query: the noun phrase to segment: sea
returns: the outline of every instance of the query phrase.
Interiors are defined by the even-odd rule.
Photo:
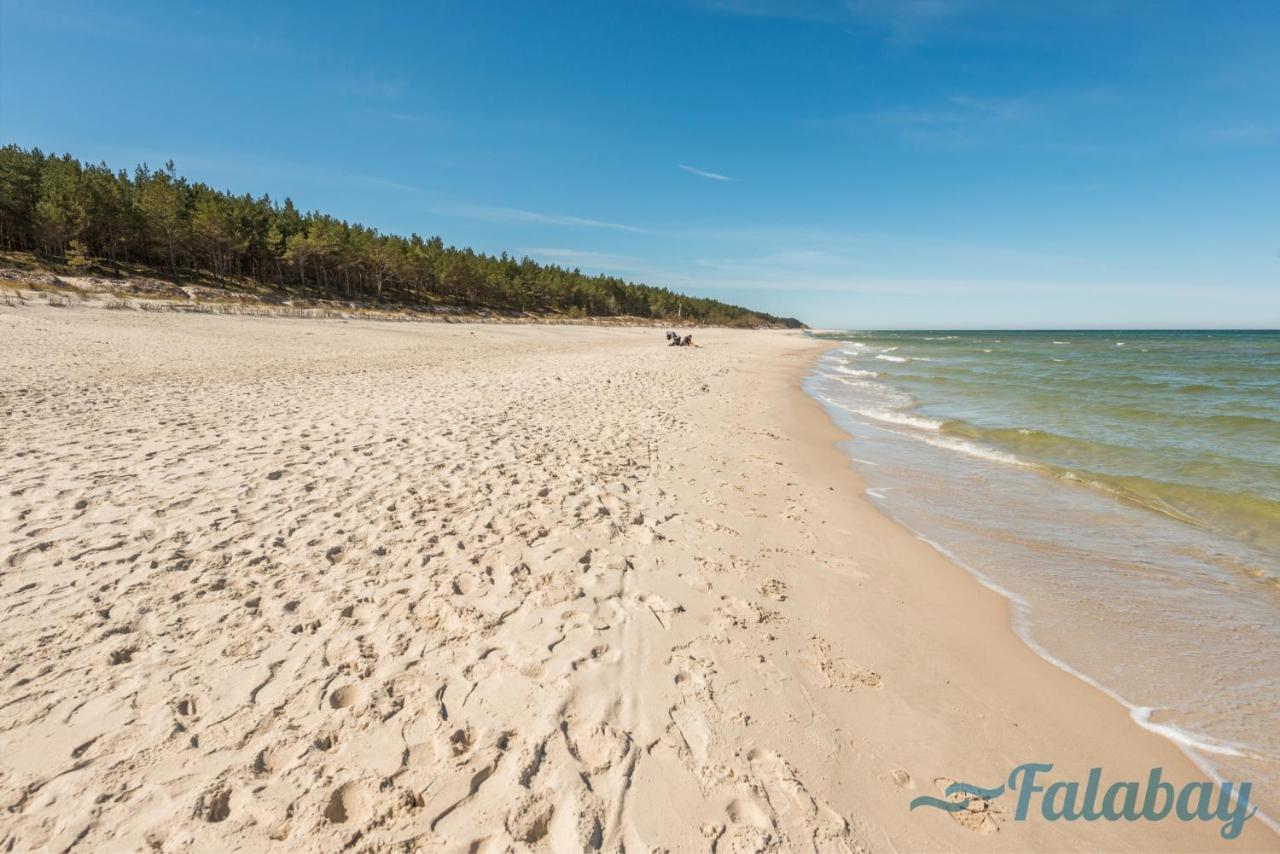
[[[1178,743],[1210,776],[1253,783],[1253,798],[1271,823],[1280,815],[1280,331],[832,331],[811,333],[832,344],[805,385],[852,438],[843,445],[877,506],[1011,601],[1015,630],[1039,655],[1095,685],[1127,707],[1135,722]]]

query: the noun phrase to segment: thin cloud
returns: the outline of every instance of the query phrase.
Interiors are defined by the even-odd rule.
[[[368,75],[346,77],[338,81],[338,88],[344,93],[359,97],[380,100],[396,100],[404,93],[406,86],[404,79],[394,78],[385,78]]]
[[[569,215],[530,211],[513,208],[470,205],[458,205],[436,209],[436,212],[465,218],[502,223],[529,223],[564,226],[608,229],[636,233],[645,233],[645,229],[631,225]]]
[[[286,56],[292,54],[288,46],[272,37],[261,34],[246,36],[239,34],[236,21],[207,10],[202,14],[201,30],[194,32],[185,29],[179,32],[152,16],[132,16],[119,10],[101,11],[83,5],[71,12],[50,8],[52,4],[36,2],[4,2],[4,15],[22,16],[31,24],[51,31],[77,34],[127,44],[146,45],[154,49],[157,45],[181,45],[183,50],[195,48],[205,51],[232,52],[250,55]]]
[[[1028,106],[1025,100],[1021,99],[999,98],[988,98],[957,95],[949,98],[950,103],[965,108],[1002,120],[1013,120],[1025,117],[1028,112]]]
[[[1230,147],[1267,147],[1278,139],[1276,129],[1250,121],[1244,121],[1218,127],[1204,129],[1190,135],[1193,140],[1202,144]]]
[[[601,252],[563,248],[534,246],[521,249],[525,254],[558,264],[578,266],[611,271],[632,270],[640,263],[640,259],[632,256]]]
[[[823,130],[835,130],[857,136],[884,131],[891,132],[904,142],[930,147],[961,148],[1022,139],[1035,130],[1036,118],[1044,113],[1043,97],[987,97],[956,94],[912,108],[874,111],[800,121],[802,126]],[[1070,100],[1068,96],[1057,95],[1057,102]]]
[[[841,3],[830,0],[694,0],[693,5],[712,12],[753,17],[776,18],[808,21],[831,22],[842,20],[845,15]]]
[[[821,24],[843,25],[851,35],[858,35],[858,30],[885,35],[891,42],[904,45],[918,44],[939,30],[982,9],[989,0],[695,0],[694,4],[708,11],[741,16],[786,19]]]
[[[679,163],[678,168],[684,171],[694,175],[712,180],[724,182],[736,180],[734,178],[721,174],[704,170]]]

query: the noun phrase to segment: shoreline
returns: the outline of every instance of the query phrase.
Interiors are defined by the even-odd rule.
[[[1218,837],[1219,822],[1014,822],[1008,794],[954,815],[908,805],[957,781],[993,787],[1023,762],[1054,763],[1056,779],[1082,780],[1099,764],[1108,780],[1141,780],[1158,764],[1176,785],[1203,776],[1173,744],[1137,726],[1113,699],[1042,660],[1012,630],[1008,602],[875,508],[839,443],[846,438],[802,384],[821,346],[798,333],[700,330],[697,348],[668,348],[652,329],[486,324],[291,323],[280,319],[34,308],[0,312],[0,348],[23,380],[5,397],[4,424],[18,453],[0,461],[10,492],[0,498],[0,604],[8,616],[0,641],[13,700],[0,711],[0,841],[12,846],[294,851],[415,845],[431,850],[535,848],[915,850],[1269,850],[1276,839],[1256,820],[1233,842]]]
[[[992,575],[968,562],[946,545],[934,538],[942,536],[937,531],[956,535],[943,526],[932,531],[926,526],[915,526],[909,521],[911,513],[904,517],[894,510],[913,505],[918,512],[923,503],[920,495],[910,496],[911,478],[902,479],[902,475],[912,472],[903,468],[902,459],[891,459],[890,464],[900,467],[897,486],[905,490],[900,502],[885,504],[878,489],[868,489],[867,493],[878,500],[870,502],[878,511],[919,538],[949,562],[961,569],[1008,602],[1011,628],[1020,640],[1047,663],[1109,697],[1126,711],[1133,723],[1144,730],[1158,735],[1172,744],[1208,778],[1221,783],[1242,779],[1252,781],[1252,803],[1259,810],[1255,818],[1275,832],[1280,830],[1266,806],[1268,777],[1255,778],[1244,769],[1220,762],[1214,755],[1221,754],[1224,762],[1227,757],[1252,757],[1265,754],[1253,754],[1248,746],[1225,740],[1215,740],[1212,735],[1201,735],[1183,730],[1176,720],[1161,720],[1161,708],[1153,708],[1128,700],[1123,682],[1107,684],[1107,680],[1093,675],[1081,666],[1069,663],[1061,654],[1062,647],[1054,643],[1064,640],[1059,636],[1043,637],[1036,629],[1044,629],[1043,620],[1054,620],[1051,609],[1042,613],[1023,595],[1029,593],[1013,569],[1018,564],[1009,562],[1010,555],[995,553],[1005,558],[1004,566],[998,564],[991,569],[1003,569],[1003,574]],[[829,398],[831,386],[824,386],[821,381],[832,377],[821,368],[816,368],[805,378],[804,387],[841,431],[851,430],[865,438],[866,432],[857,416],[859,403]],[[872,465],[883,465],[886,460],[872,452],[885,450],[877,446],[857,448],[862,439],[849,438],[845,445],[847,458],[872,456],[877,462],[854,460]],[[883,478],[877,480],[879,469],[866,471],[866,477],[879,488],[888,485]],[[839,352],[845,344],[833,342],[816,361],[820,361],[833,351]],[[938,495],[935,487],[932,493],[932,501],[950,502],[954,495]],[[1102,638],[1093,638],[1094,650],[1104,648]],[[946,510],[938,510],[938,518],[953,519]],[[1019,465],[1030,465],[1019,460],[1012,461],[998,460]],[[1206,648],[1202,661],[1211,656],[1211,648]],[[928,460],[917,460],[917,465],[927,465]],[[916,512],[917,521],[928,518]],[[877,426],[873,421],[870,425],[873,435]],[[1010,528],[1011,535],[1016,536],[1017,528]],[[1095,559],[1104,560],[1106,555],[1098,554]],[[1088,584],[1089,580],[1085,578],[1079,583]],[[1093,665],[1099,665],[1096,654]],[[1116,674],[1110,674],[1113,680],[1119,678]],[[994,560],[998,557],[987,555]]]
[[[856,441],[833,421],[824,404],[805,390],[805,380],[812,374],[817,358],[840,345],[817,340],[817,347],[806,368],[796,372],[792,402],[797,410],[810,409],[813,420],[823,425],[812,430],[795,429],[801,436],[807,432],[810,444],[823,445],[844,464],[854,503],[859,504],[859,514],[869,513],[926,547],[938,559],[899,566],[920,576],[932,572],[933,578],[920,577],[920,590],[927,581],[942,581],[938,574],[946,573],[953,577],[945,579],[947,586],[970,587],[963,595],[990,600],[979,605],[984,612],[991,607],[1004,613],[998,627],[999,642],[1010,642],[1030,654],[1031,660],[1019,664],[1031,671],[1045,667],[1052,675],[1044,681],[1057,684],[1054,690],[1061,693],[1064,704],[1079,703],[1097,712],[1103,725],[1119,729],[1114,737],[1122,738],[1126,728],[1146,742],[1137,749],[1149,753],[1152,765],[1158,764],[1188,779],[1204,774],[1221,783],[1217,774],[1170,735],[1138,719],[1141,709],[1132,705],[1085,674],[1079,672],[1059,660],[1028,636],[1019,631],[1019,597],[965,565],[939,545],[895,519],[866,497],[867,484],[853,467],[851,458],[839,446]],[[1260,813],[1246,824],[1254,831],[1252,843],[1265,850],[1276,829],[1273,819]],[[1177,850],[1176,832],[1159,844],[1167,850]],[[965,635],[987,629],[971,626],[960,628]],[[1244,843],[1247,831],[1236,843]],[[821,454],[823,449],[813,448],[814,454]],[[1026,696],[1032,705],[1040,702]],[[1042,830],[1052,832],[1049,826],[1042,826]],[[1135,843],[1125,839],[1125,847]],[[1014,659],[1027,657],[1009,654]],[[1047,758],[1034,761],[1053,761]],[[1100,758],[1096,763],[1105,766]]]

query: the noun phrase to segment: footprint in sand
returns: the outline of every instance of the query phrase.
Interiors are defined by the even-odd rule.
[[[725,809],[729,822],[713,843],[713,850],[744,854],[748,852],[759,852],[776,848],[779,841],[767,809],[754,797],[745,796],[732,800]]]
[[[947,796],[944,790],[957,781],[946,777],[934,778],[934,783],[943,794],[944,798],[952,802],[967,801],[966,809],[950,813],[953,820],[970,831],[985,835],[999,831],[1005,819],[1003,811],[993,801],[970,794],[957,792]]]
[[[324,816],[328,821],[338,824],[353,822],[360,823],[368,814],[368,796],[361,784],[354,782],[350,782],[343,785],[333,791],[324,812]]]
[[[226,820],[231,814],[230,804],[231,790],[225,787],[217,787],[202,794],[196,804],[194,811],[194,817],[207,822],[216,823]]]
[[[561,727],[570,754],[581,763],[586,774],[596,774],[608,769],[627,754],[631,746],[631,736],[618,731],[606,721],[600,721],[593,724],[572,719],[562,722]]]
[[[711,582],[704,576],[699,573],[683,573],[679,575],[680,579],[694,589],[700,592],[710,592],[712,588]]]
[[[506,818],[506,829],[515,840],[528,844],[535,844],[547,837],[555,811],[555,803],[546,795],[534,795],[528,797],[514,810]]]
[[[453,732],[449,738],[450,750],[453,756],[458,757],[464,756],[471,751],[475,744],[476,738],[471,729],[468,727],[458,729]]]
[[[814,797],[800,780],[794,768],[779,755],[769,750],[755,748],[748,752],[747,759],[756,780],[766,794],[768,802],[774,810],[778,826],[789,845],[795,845],[801,840],[812,840],[818,850],[851,850],[850,826],[847,820],[823,801]]]
[[[351,684],[336,689],[330,693],[329,698],[330,706],[335,709],[341,709],[351,707],[362,700],[363,693],[359,685]]]
[[[787,597],[787,585],[780,580],[771,578],[764,581],[759,587],[759,592],[763,595],[776,601],[785,601]]]

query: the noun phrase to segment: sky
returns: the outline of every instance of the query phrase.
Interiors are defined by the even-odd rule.
[[[393,233],[439,234],[447,243],[605,273],[799,318],[818,328],[1005,328],[1278,327],[1280,317],[1280,3],[1076,0],[1070,3],[981,0],[590,0],[586,2],[176,3],[0,0],[0,144],[15,143],[121,167],[174,160],[181,174],[236,193],[266,194]]]

